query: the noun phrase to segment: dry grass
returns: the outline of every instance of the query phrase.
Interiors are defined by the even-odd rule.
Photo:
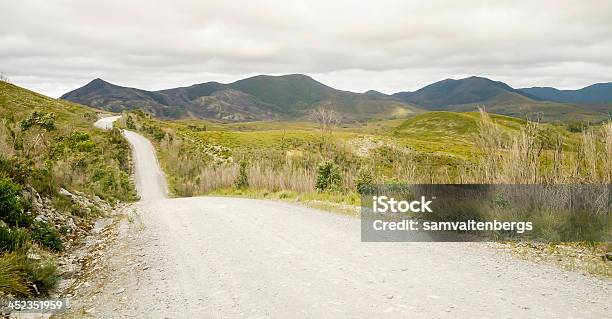
[[[27,276],[24,270],[25,266],[25,257],[22,255],[14,253],[7,253],[0,256],[0,292],[7,294],[29,296],[31,293],[28,284]]]
[[[580,140],[575,150],[566,150],[561,146],[560,138],[556,137],[553,141],[546,140],[541,125],[537,122],[529,122],[521,129],[520,134],[511,138],[509,145],[504,145],[498,142],[498,133],[487,130],[481,130],[481,140],[496,141],[488,144],[481,144],[482,160],[478,166],[481,173],[474,176],[476,181],[485,183],[504,184],[568,184],[572,183],[581,184],[590,183],[605,184],[610,182],[610,129],[611,123],[604,124],[600,129],[594,128],[582,133]],[[483,112],[483,123],[489,121]]]

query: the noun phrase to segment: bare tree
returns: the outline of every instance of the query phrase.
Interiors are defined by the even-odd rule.
[[[337,112],[336,113],[328,102],[327,104],[323,104],[311,111],[310,115],[312,120],[316,122],[322,134],[323,135],[327,134],[331,135],[333,133],[333,129],[340,123],[340,117]]]

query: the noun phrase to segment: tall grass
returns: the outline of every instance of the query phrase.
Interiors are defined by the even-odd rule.
[[[235,162],[222,164],[210,163],[201,163],[193,165],[198,162],[183,159],[182,164],[172,170],[172,184],[175,192],[181,196],[190,196],[207,193],[222,188],[233,187],[239,172],[239,165]],[[274,167],[262,161],[256,161],[247,166],[247,174],[249,187],[257,189],[264,189],[273,191],[286,190],[298,192],[306,192],[314,190],[314,183],[316,175],[316,171],[312,169],[302,168],[296,168],[288,163]],[[181,172],[189,172],[191,175],[182,175]]]
[[[6,294],[21,296],[27,296],[31,295],[29,287],[27,275],[25,271],[25,256],[15,253],[7,253],[0,256],[0,291]]]
[[[507,143],[502,142],[499,132],[485,128],[491,125],[492,121],[485,112],[481,111],[481,120],[483,129],[480,130],[479,141],[485,141],[478,144],[480,155],[480,162],[476,163],[478,169],[472,179],[477,183],[510,184],[531,184],[610,183],[611,139],[611,131],[612,123],[607,123],[598,128],[592,128],[581,133],[578,145],[573,149],[562,146],[561,136],[552,136],[552,140],[539,122],[528,122],[523,126],[518,134],[511,136]]]

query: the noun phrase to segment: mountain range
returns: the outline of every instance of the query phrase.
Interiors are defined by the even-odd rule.
[[[550,87],[536,87],[520,89],[520,91],[537,97],[544,100],[566,103],[602,104],[608,104],[612,102],[612,83],[597,83],[578,90],[560,90]]]
[[[357,120],[380,117],[403,117],[419,111],[417,107],[385,95],[376,97],[364,94],[338,90],[325,85],[301,74],[270,76],[263,75],[252,77],[227,84],[208,82],[190,86],[156,91],[149,91],[119,86],[97,79],[80,88],[65,94],[60,98],[98,108],[118,112],[125,110],[140,109],[150,112],[159,117],[170,118],[207,118],[234,121],[246,121],[280,119],[297,119],[307,117],[311,110],[321,105],[329,104],[346,120]]]
[[[561,90],[540,87],[515,89],[505,83],[474,76],[458,80],[448,79],[431,84],[413,92],[401,92],[389,95],[373,90],[362,93],[337,90],[300,73],[277,76],[260,75],[229,83],[209,82],[158,91],[149,91],[115,85],[100,79],[95,79],[84,86],[63,95],[61,99],[115,112],[127,110],[140,109],[162,118],[203,118],[230,121],[246,121],[284,119],[306,119],[312,110],[322,105],[328,105],[338,112],[344,121],[352,121],[376,118],[399,118],[414,114],[433,110],[472,111],[478,106],[485,107],[489,112],[524,118],[528,118],[536,115],[545,121],[572,120],[598,121],[607,119],[612,112],[612,83],[597,84],[578,90]]]

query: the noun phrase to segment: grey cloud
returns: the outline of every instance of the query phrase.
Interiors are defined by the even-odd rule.
[[[55,97],[96,77],[100,77],[124,85],[155,89],[215,80],[225,82],[256,74],[307,73],[328,84],[343,89],[358,91],[373,89],[388,92],[416,89],[431,82],[450,77],[481,75],[504,81],[515,87],[542,85],[575,88],[597,82],[612,81],[612,25],[609,21],[612,9],[610,1],[402,1],[355,2],[326,0],[301,2],[277,1],[107,1],[58,0],[54,1],[21,0],[17,2],[6,1],[0,4],[0,71],[7,73],[13,82]]]

